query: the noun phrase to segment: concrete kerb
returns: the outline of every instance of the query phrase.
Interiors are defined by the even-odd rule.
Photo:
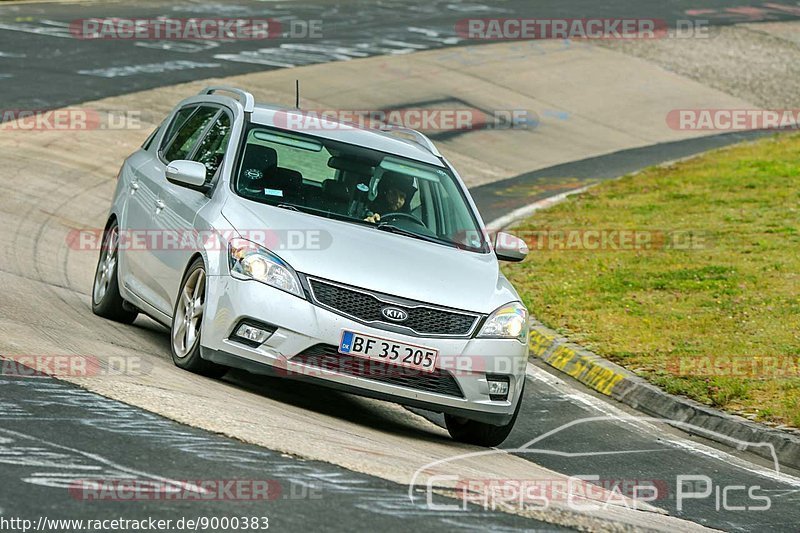
[[[776,460],[782,465],[800,469],[800,436],[761,425],[737,416],[720,411],[686,398],[669,394],[629,371],[573,342],[532,318],[529,348],[530,357],[536,357],[551,367],[573,378],[593,390],[623,403],[648,415],[679,423],[679,429],[741,450],[745,449],[769,460]],[[752,443],[752,446],[741,445],[742,441]]]

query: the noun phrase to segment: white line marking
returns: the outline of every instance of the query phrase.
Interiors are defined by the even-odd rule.
[[[164,73],[165,72],[185,70],[200,68],[214,68],[222,66],[218,63],[205,63],[182,60],[176,61],[168,61],[161,63],[156,63],[97,69],[85,70],[79,70],[77,74],[108,78],[127,77],[142,74]]]
[[[498,218],[486,225],[487,228],[496,229],[502,229],[510,225],[519,220],[527,217],[539,210],[545,209],[563,201],[568,197],[576,194],[580,194],[597,184],[594,183],[589,185],[557,194],[538,201],[531,204],[515,210],[503,216]]]
[[[219,43],[211,41],[185,42],[165,41],[137,41],[134,46],[145,48],[162,50],[183,53],[195,53],[216,48],[219,46]]]
[[[214,59],[226,61],[272,66],[284,68],[292,68],[296,66],[295,64],[263,57],[260,56],[253,52],[243,52],[236,54],[218,54],[214,55]]]
[[[738,443],[743,446],[765,445],[774,451],[774,447],[768,443],[749,442],[736,439],[685,423],[654,417],[630,415],[609,401],[594,396],[577,389],[555,376],[544,378],[538,374],[547,372],[528,363],[526,373],[530,377],[554,388],[556,393],[560,393],[559,387],[570,388],[570,396],[576,399],[581,396],[581,403],[590,406],[603,416],[592,417],[573,421],[533,439],[520,448],[525,448],[569,427],[586,422],[599,421],[612,421],[625,423],[638,431],[681,449],[704,455],[733,466],[747,472],[796,487],[800,487],[800,478],[780,472],[780,464],[774,459],[775,469],[769,469],[737,457],[718,449],[686,439],[671,436],[665,440],[663,431],[654,424],[661,423],[680,428],[690,426],[702,436],[703,431],[709,435],[714,435],[724,442]]]
[[[26,439],[59,449],[66,450],[90,459],[126,473],[161,481],[168,484],[183,487],[188,490],[202,494],[208,493],[206,489],[190,483],[171,479],[121,465],[110,460],[100,455],[61,445],[22,433],[2,428],[0,428],[0,432],[22,439]]]
[[[0,23],[0,30],[15,31],[34,34],[60,38],[74,39],[74,36],[70,34],[68,30],[56,27],[40,26],[25,24],[10,24]]]
[[[412,43],[396,40],[388,39],[384,39],[380,42],[392,46],[396,46],[403,49],[408,48],[419,50],[425,50],[429,48],[429,46],[425,44]]]

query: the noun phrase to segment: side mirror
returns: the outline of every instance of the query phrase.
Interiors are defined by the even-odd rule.
[[[513,262],[519,262],[524,260],[529,253],[529,249],[525,241],[505,232],[498,232],[495,237],[494,248],[495,254],[499,260]]]
[[[207,170],[204,164],[198,162],[186,160],[175,160],[168,164],[166,168],[166,179],[174,184],[194,188],[201,188],[205,185],[206,181]]]

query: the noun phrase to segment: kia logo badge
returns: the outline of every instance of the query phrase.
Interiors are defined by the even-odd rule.
[[[408,317],[408,313],[400,308],[394,307],[385,307],[381,309],[381,314],[386,318],[392,321],[399,322],[405,321]]]

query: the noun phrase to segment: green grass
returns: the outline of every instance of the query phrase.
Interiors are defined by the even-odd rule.
[[[666,168],[651,168],[640,174],[605,183],[548,210],[539,212],[516,227],[514,231],[623,229],[648,230],[675,236],[692,235],[694,248],[661,246],[648,250],[533,250],[525,262],[505,267],[506,274],[521,293],[532,314],[546,324],[669,391],[765,421],[800,426],[800,375],[772,377],[750,372],[746,378],[713,371],[709,375],[679,376],[675,367],[683,357],[688,362],[728,356],[747,361],[763,356],[796,362],[800,353],[800,135],[786,135],[724,149]]]

